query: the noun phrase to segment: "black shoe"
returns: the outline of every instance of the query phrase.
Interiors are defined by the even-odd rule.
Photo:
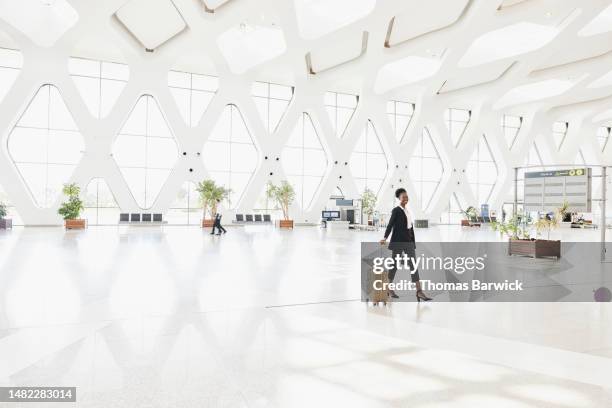
[[[221,233],[217,233],[216,235],[221,235]]]
[[[389,294],[392,298],[399,298],[399,296],[392,290],[391,291],[390,289]]]
[[[422,301],[420,300],[427,301],[431,301],[432,299],[424,294],[422,290],[420,290],[416,292],[416,297],[418,302]]]
[[[215,233],[213,232],[211,232],[210,235],[215,235]]]

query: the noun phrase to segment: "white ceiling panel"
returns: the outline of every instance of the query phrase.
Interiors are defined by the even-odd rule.
[[[155,49],[181,32],[186,28],[186,23],[172,1],[168,0],[131,0],[126,3],[116,12],[116,16],[135,38],[147,49]]]

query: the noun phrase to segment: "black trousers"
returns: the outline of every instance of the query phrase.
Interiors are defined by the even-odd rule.
[[[415,255],[415,251],[412,249],[407,249],[403,248],[401,249],[392,249],[392,256],[395,261],[393,268],[389,272],[388,276],[389,282],[393,282],[396,273],[398,269],[398,263],[395,256],[400,255],[403,259],[403,254],[406,254],[408,257],[408,265],[410,269],[411,273],[411,282],[418,282],[420,279],[418,270],[415,269],[412,259]]]
[[[215,219],[215,221],[213,225],[212,231],[211,233],[215,234],[215,229],[219,229],[218,230],[219,233],[223,232],[221,231],[226,232],[219,219]]]

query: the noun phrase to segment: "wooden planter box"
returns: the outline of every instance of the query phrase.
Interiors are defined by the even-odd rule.
[[[12,229],[12,219],[8,219],[4,218],[6,219],[0,219],[0,229]]]
[[[201,223],[201,227],[204,228],[212,228],[214,224],[214,219],[203,219]]]
[[[534,258],[547,257],[552,257],[561,258],[561,247],[560,245],[561,241],[557,240],[535,240],[509,239],[508,255],[516,255],[529,256]]]
[[[469,220],[461,220],[461,226],[470,226],[470,224]]]
[[[65,220],[65,227],[67,230],[78,229],[85,229],[86,227],[86,220],[84,219],[75,219],[73,220]]]
[[[281,228],[291,228],[291,230],[294,226],[294,224],[293,220],[280,220],[278,221],[280,229]]]

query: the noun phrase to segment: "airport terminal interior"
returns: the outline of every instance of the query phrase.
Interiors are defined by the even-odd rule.
[[[291,408],[296,407],[509,407],[612,407],[612,83],[612,0],[22,0],[0,2],[0,406]],[[393,216],[406,194],[409,202],[401,214],[413,230],[417,247],[496,243],[507,252],[499,264],[523,280],[527,288],[523,295],[458,297],[445,290],[425,290],[431,301],[417,301],[414,291],[394,297],[392,291],[363,292],[364,243],[377,244],[398,227]],[[51,403],[10,394],[25,387],[74,387],[74,395]],[[591,268],[570,267],[572,248],[582,248]]]

